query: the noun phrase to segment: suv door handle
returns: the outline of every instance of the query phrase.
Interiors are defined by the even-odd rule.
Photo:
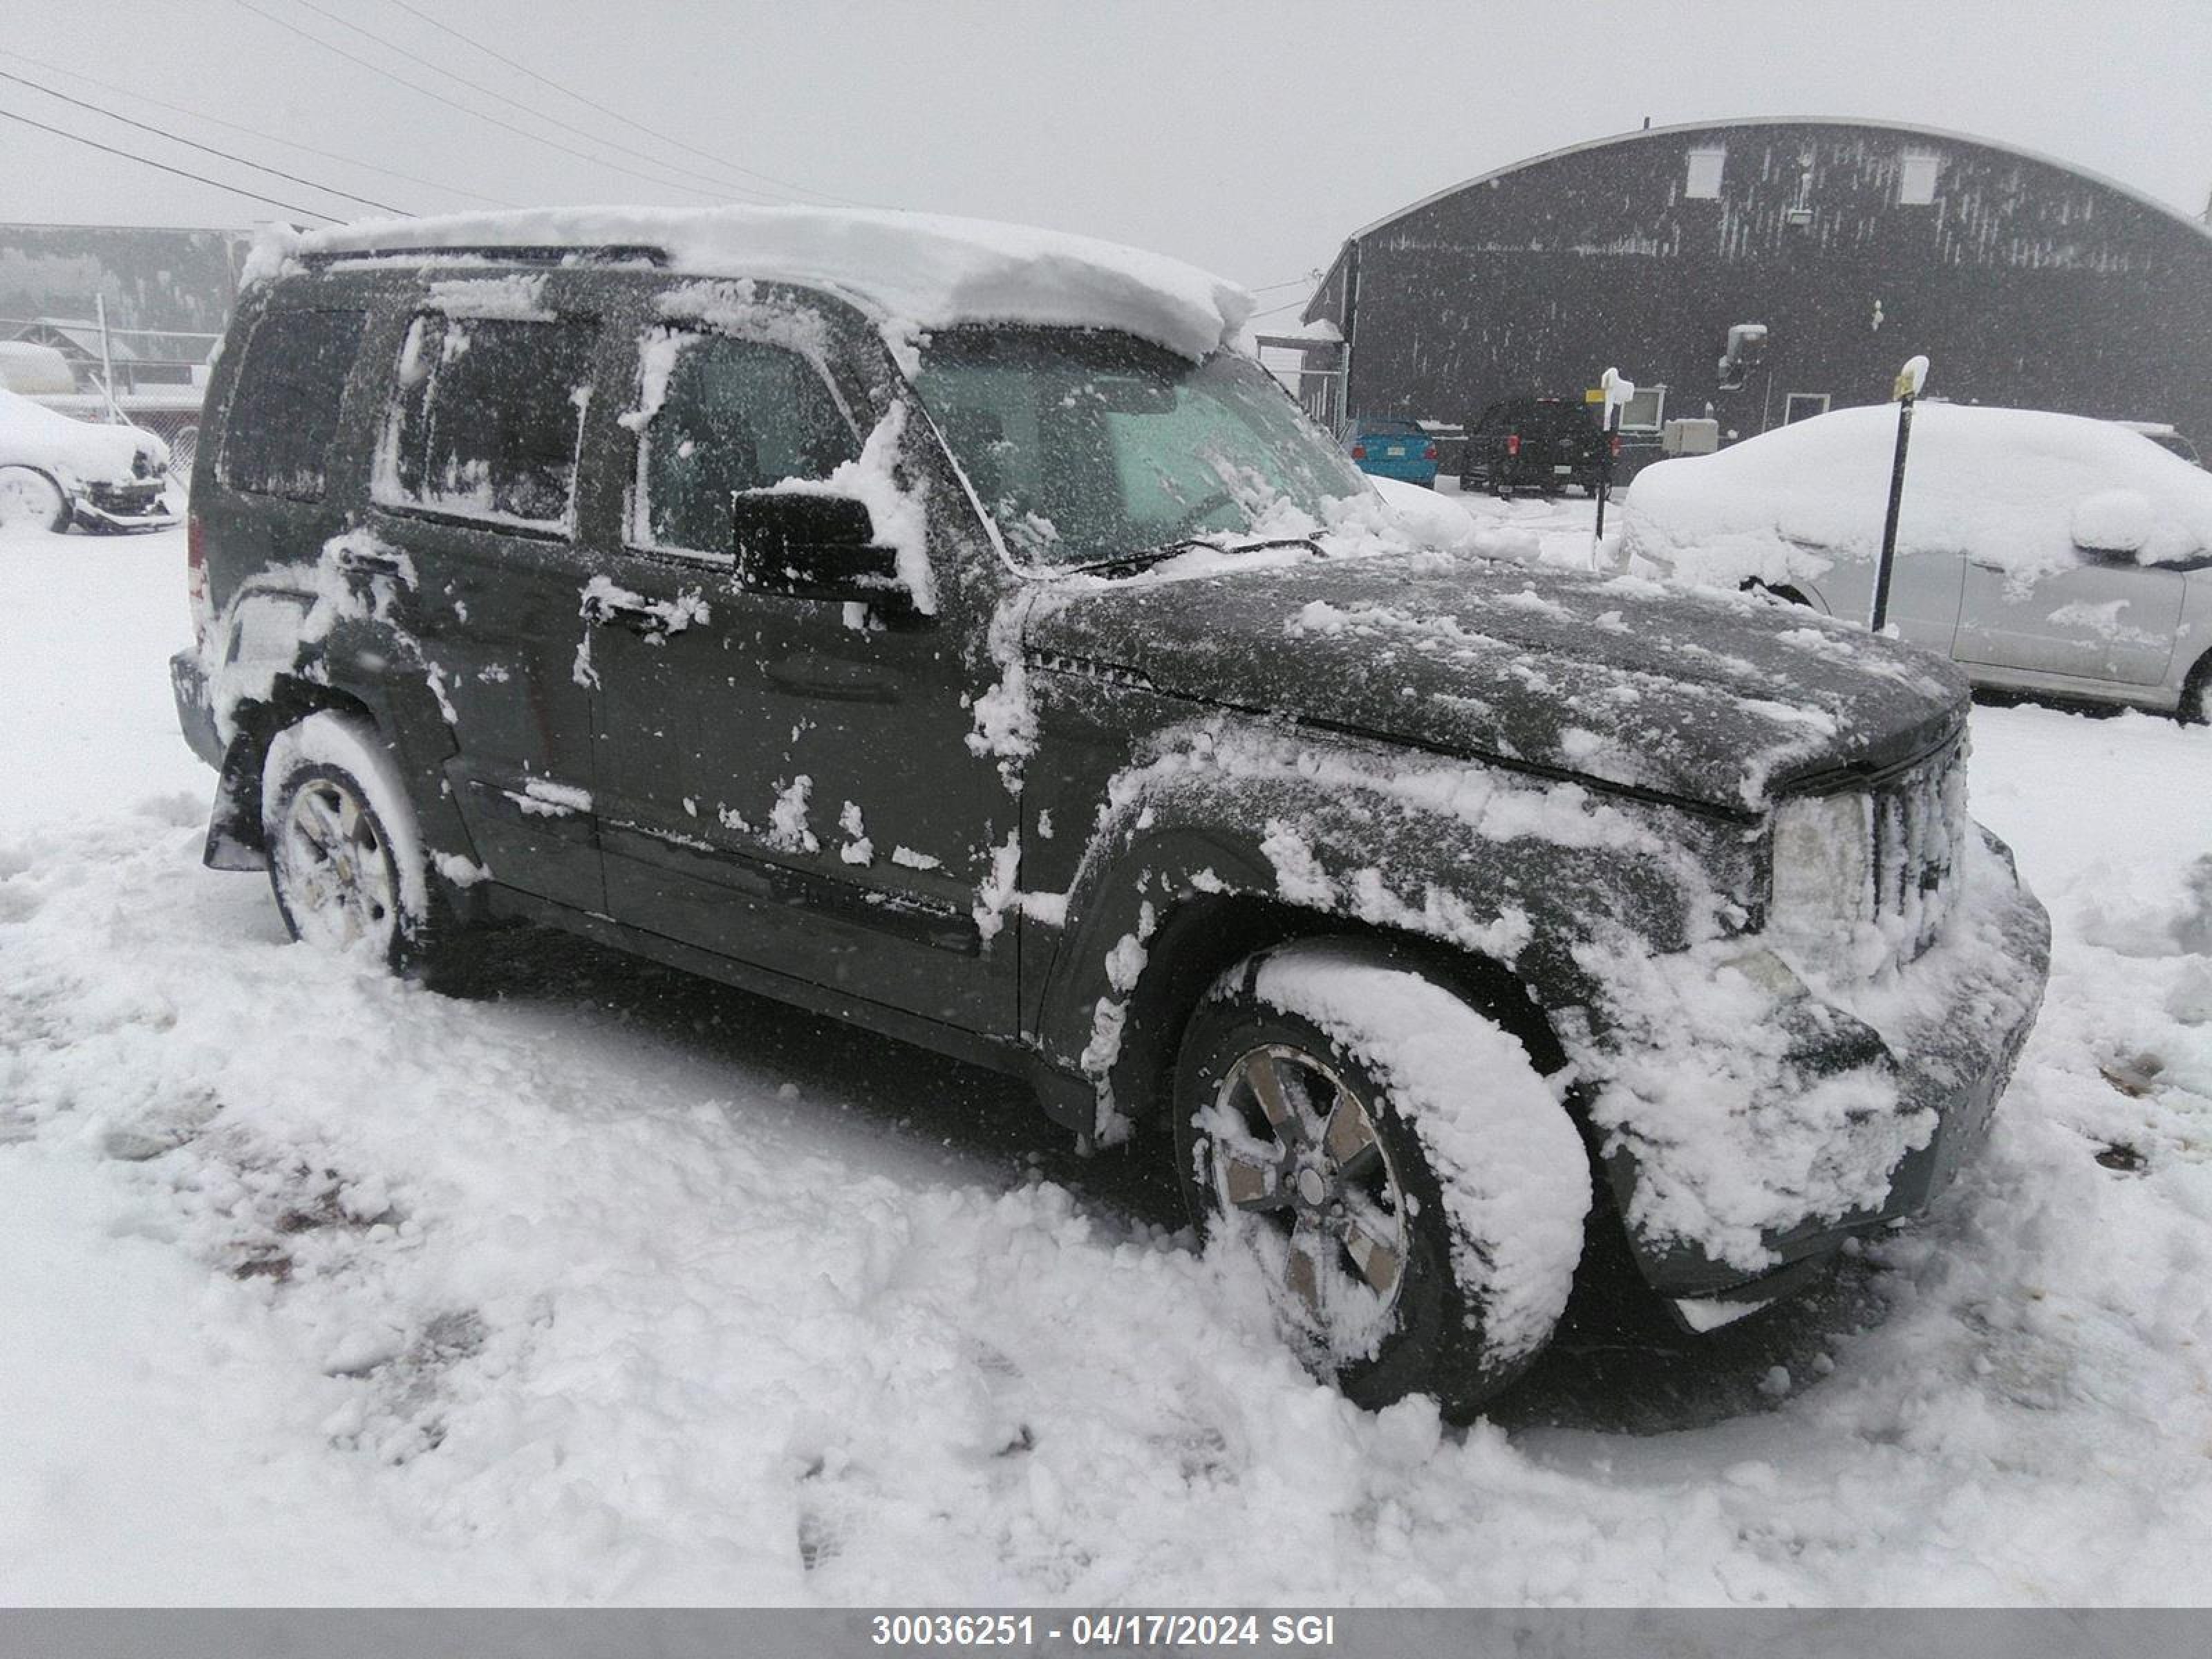
[[[404,569],[403,557],[399,555],[365,550],[351,546],[341,547],[336,556],[336,562],[341,569],[357,574],[372,575],[400,576]]]
[[[582,607],[583,616],[594,625],[618,624],[636,632],[665,631],[665,622],[661,614],[649,605],[628,604],[594,593],[585,597]]]

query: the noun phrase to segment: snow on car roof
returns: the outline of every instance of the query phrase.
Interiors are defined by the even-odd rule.
[[[143,449],[167,457],[167,448],[161,440],[136,426],[103,423],[76,419],[47,408],[28,398],[0,388],[0,465],[27,465],[84,481],[131,477],[137,455]]]
[[[1966,552],[2024,578],[2068,566],[2078,548],[2131,552],[2144,564],[2187,562],[2212,550],[2212,476],[2114,422],[2052,412],[1923,401],[1914,421],[1899,532],[1899,551]],[[1680,569],[1686,561],[1713,577],[1727,572],[1767,580],[1772,560],[1809,550],[1829,557],[1871,558],[1880,547],[1898,419],[1893,404],[1845,408],[1766,432],[1713,454],[1662,461],[1638,473],[1625,502],[1631,550]]]
[[[728,206],[697,209],[579,207],[362,222],[301,234],[281,228],[264,234],[246,272],[249,281],[272,276],[295,257],[408,250],[621,246],[659,251],[678,272],[828,284],[860,301],[891,324],[925,329],[969,322],[1010,322],[1121,329],[1195,359],[1223,345],[1252,312],[1253,298],[1237,285],[1167,257],[1066,233],[981,221],[892,211]]]

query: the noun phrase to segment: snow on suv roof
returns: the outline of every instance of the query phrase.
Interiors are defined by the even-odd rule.
[[[291,258],[401,252],[618,248],[663,256],[669,268],[686,274],[780,280],[830,286],[860,301],[900,332],[972,322],[1012,322],[1120,329],[1195,359],[1224,344],[1253,310],[1253,298],[1237,285],[1167,257],[1057,231],[896,211],[734,207],[699,209],[575,208],[367,221],[301,234],[283,228],[265,233],[246,270],[248,282],[274,276]]]

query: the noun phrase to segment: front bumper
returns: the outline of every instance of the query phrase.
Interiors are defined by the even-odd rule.
[[[1848,1238],[1926,1209],[1985,1142],[1996,1108],[2039,1013],[2048,970],[2050,924],[2042,906],[2018,878],[2005,846],[1984,830],[1963,870],[1965,890],[1940,939],[1921,957],[1871,984],[1838,988],[1808,977],[1777,989],[1771,1018],[1790,1030],[1774,1074],[1803,1091],[1831,1087],[1893,1102],[1883,1123],[1877,1109],[1856,1104],[1829,1120],[1838,1146],[1851,1134],[1916,1126],[1874,1193],[1847,1206],[1824,1206],[1759,1229],[1755,1253],[1638,1224],[1639,1190],[1664,1148],[1618,1134],[1605,1147],[1605,1164],[1630,1228],[1631,1244],[1646,1279],[1667,1297],[1763,1304],[1806,1281],[1797,1268],[1833,1255]],[[1746,1133],[1757,1135],[1763,1119],[1789,1120],[1795,1102],[1776,1091],[1741,1115]],[[1785,963],[1775,970],[1781,981],[1791,980]]]
[[[116,532],[159,529],[176,523],[179,517],[164,499],[164,485],[159,482],[143,482],[127,484],[94,484],[80,489],[71,501],[76,521],[87,529]]]

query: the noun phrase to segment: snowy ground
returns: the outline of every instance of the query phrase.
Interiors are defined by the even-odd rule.
[[[1586,1316],[1492,1421],[1450,1437],[1419,1403],[1367,1418],[1310,1382],[1273,1341],[1250,1285],[1178,1245],[1159,1182],[1127,1157],[1079,1162],[1005,1084],[720,989],[567,946],[532,949],[488,1001],[447,1001],[286,945],[264,883],[198,864],[209,778],[176,737],[163,661],[185,627],[180,538],[34,537],[0,544],[0,1601],[164,1602],[2158,1602],[2206,1598],[2212,1486],[2212,733],[2030,708],[1977,709],[1973,796],[2051,908],[2058,934],[2050,1001],[1984,1161],[1926,1223],[1867,1254],[1824,1294],[1698,1348]],[[1587,507],[1476,503],[1566,547]]]

